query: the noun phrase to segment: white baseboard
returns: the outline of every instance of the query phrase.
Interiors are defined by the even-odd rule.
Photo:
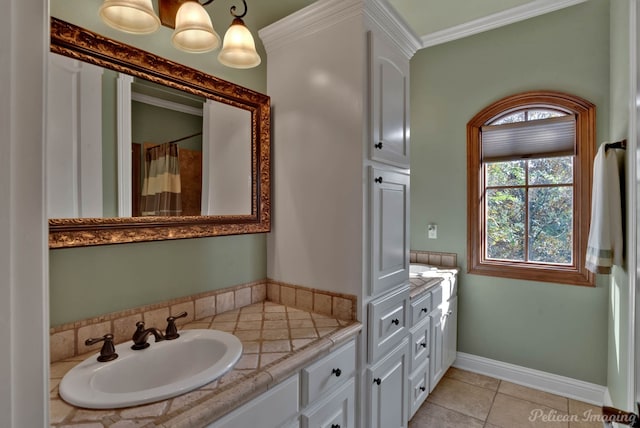
[[[605,386],[595,384],[537,370],[498,361],[466,353],[458,352],[454,367],[485,375],[547,392],[599,406],[605,404],[608,391]]]

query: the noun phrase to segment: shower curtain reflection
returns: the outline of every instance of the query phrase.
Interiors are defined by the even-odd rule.
[[[148,148],[145,152],[145,159],[144,176],[141,201],[141,215],[146,216],[178,216],[182,215],[181,186],[179,156],[179,148],[177,143],[165,143]]]

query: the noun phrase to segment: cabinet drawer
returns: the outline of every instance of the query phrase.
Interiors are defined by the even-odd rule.
[[[369,363],[373,362],[396,345],[406,336],[407,332],[409,289],[408,285],[370,303],[369,304],[368,334],[369,334],[368,355]]]
[[[418,368],[415,372],[412,373],[409,379],[409,405],[410,407],[409,416],[410,420],[420,407],[427,397],[429,393],[429,362],[428,357],[424,364]]]
[[[302,381],[302,405],[304,406],[317,400],[321,395],[351,378],[355,375],[356,356],[355,341],[349,343],[334,351],[329,355],[305,368],[301,371]]]
[[[432,309],[432,299],[431,292],[428,292],[423,295],[411,301],[411,326],[415,326],[423,320],[428,318],[428,314]]]
[[[326,428],[330,427],[351,428],[355,428],[355,379],[351,378],[347,383],[316,405],[302,413],[300,420],[301,424],[301,428]]]
[[[418,325],[414,327],[410,330],[410,370],[412,371],[416,369],[427,361],[431,347],[430,337],[431,321],[428,317]]]

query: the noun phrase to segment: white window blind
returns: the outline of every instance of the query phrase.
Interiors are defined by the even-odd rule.
[[[501,161],[528,158],[535,158],[559,156],[575,155],[575,133],[576,121],[573,115],[498,125],[489,125],[481,127],[482,157],[482,162]]]

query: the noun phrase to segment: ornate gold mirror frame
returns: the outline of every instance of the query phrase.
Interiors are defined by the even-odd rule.
[[[97,218],[49,219],[49,248],[58,248],[177,239],[270,232],[270,98],[266,95],[215,77],[57,19],[51,18],[51,51],[66,56],[137,77],[250,111],[252,120],[252,209],[250,215],[241,215],[170,217]]]

